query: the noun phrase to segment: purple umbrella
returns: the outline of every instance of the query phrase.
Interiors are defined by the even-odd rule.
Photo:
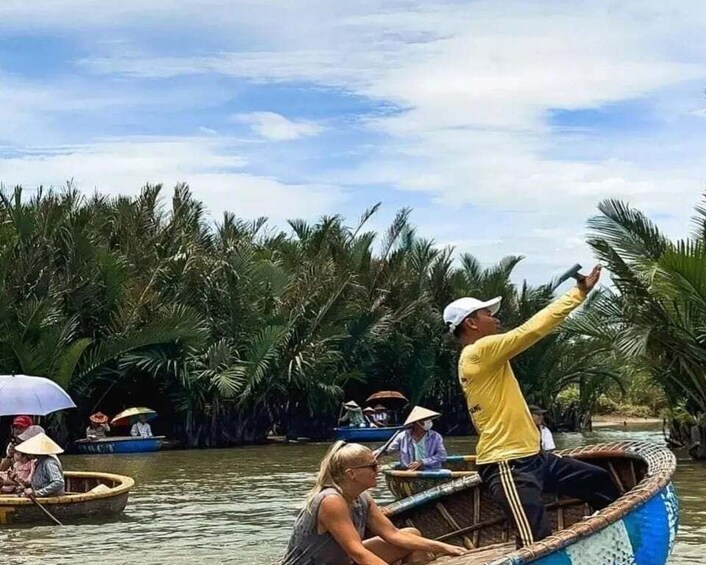
[[[64,409],[77,407],[69,396],[59,385],[49,379],[42,377],[29,376],[21,375],[0,375],[0,416],[21,414],[45,416],[50,413]]]

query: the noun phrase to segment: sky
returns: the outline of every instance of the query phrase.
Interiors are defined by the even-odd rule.
[[[706,160],[706,44],[703,40],[706,10],[700,1],[520,1],[310,0],[257,2],[248,0],[122,0],[118,3],[89,0],[3,0],[0,4],[0,182],[6,187],[64,186],[69,181],[85,193],[136,194],[145,183],[188,183],[216,222],[227,209],[244,218],[267,216],[280,227],[290,218],[313,219],[339,213],[353,224],[365,209],[380,201],[382,206],[369,228],[383,230],[401,207],[410,207],[419,234],[490,264],[511,253],[525,256],[515,277],[541,283],[575,263],[592,264],[586,223],[602,199],[619,198],[646,212],[672,237],[686,237],[694,205],[703,197]]]

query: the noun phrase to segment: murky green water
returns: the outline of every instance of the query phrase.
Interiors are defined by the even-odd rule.
[[[277,445],[226,450],[178,451],[136,455],[68,456],[63,459],[66,468],[72,470],[97,470],[129,475],[137,481],[122,519],[102,524],[4,529],[0,531],[0,562],[11,564],[41,563],[45,564],[92,563],[97,565],[138,564],[142,565],[196,563],[200,565],[225,563],[266,564],[279,557],[288,538],[291,523],[313,478],[320,459],[326,448],[325,444]],[[706,495],[705,466],[681,458],[676,477],[676,483],[682,507],[680,534],[671,564],[700,564],[706,562],[706,510],[703,502]],[[599,442],[633,439],[661,441],[661,433],[655,430],[631,428],[627,429],[605,429],[589,434],[565,434],[556,436],[558,447],[567,447]],[[448,453],[472,453],[474,440],[470,438],[452,438],[447,441]],[[391,500],[382,486],[373,493],[379,501]]]

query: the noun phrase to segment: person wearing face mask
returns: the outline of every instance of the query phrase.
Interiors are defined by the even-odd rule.
[[[385,452],[390,453],[399,452],[401,466],[405,469],[411,471],[440,469],[446,460],[447,456],[442,436],[431,429],[433,425],[432,420],[440,416],[438,413],[416,405],[403,425],[408,429],[397,435]],[[376,457],[382,453],[380,448],[374,452]]]

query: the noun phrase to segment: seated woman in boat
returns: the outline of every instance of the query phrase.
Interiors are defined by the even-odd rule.
[[[350,427],[368,427],[362,411],[359,405],[354,401],[349,401],[343,404],[343,408],[345,409],[345,413],[339,420],[339,424],[348,422]]]
[[[135,437],[144,438],[148,438],[153,437],[150,424],[148,423],[145,415],[141,414],[139,417],[139,421],[134,424],[131,429],[131,436]]]
[[[280,565],[349,565],[354,562],[363,565],[386,565],[400,561],[404,563],[428,563],[429,554],[462,555],[465,549],[421,537],[416,529],[410,528],[399,529],[386,518],[372,499],[365,491],[376,486],[379,465],[370,449],[359,444],[337,441],[322,460],[315,487],[309,492],[304,508],[297,517],[286,553]],[[362,540],[367,530],[377,537]]]
[[[0,492],[5,493],[13,493],[18,491],[29,485],[32,472],[32,461],[28,456],[13,449],[13,462],[9,470],[4,472],[0,472]]]
[[[65,484],[63,469],[57,455],[63,453],[63,449],[47,436],[41,426],[30,426],[19,438],[22,442],[15,447],[17,451],[26,455],[33,460],[34,469],[31,475],[30,484],[24,491],[25,496],[33,495],[39,497],[59,496],[64,494]]]
[[[110,430],[110,427],[108,423],[108,416],[101,412],[97,412],[89,417],[89,425],[86,429],[86,439],[93,440],[104,439]]]
[[[379,427],[374,418],[375,414],[375,410],[371,407],[367,407],[363,409],[363,413],[364,417],[367,427]]]
[[[375,413],[374,420],[378,427],[385,427],[389,426],[389,414],[385,406],[379,404],[374,407]]]
[[[5,456],[0,462],[0,471],[9,471],[13,464],[14,447],[18,442],[18,436],[33,424],[31,416],[23,415],[15,417],[12,422],[11,431],[11,437],[6,449]]]
[[[401,468],[412,471],[423,470],[433,470],[440,469],[446,460],[447,456],[442,436],[437,432],[432,430],[432,419],[439,417],[438,413],[416,405],[403,425],[408,428],[397,435],[385,452],[390,453],[399,452]],[[375,451],[376,457],[382,454],[380,449]]]

